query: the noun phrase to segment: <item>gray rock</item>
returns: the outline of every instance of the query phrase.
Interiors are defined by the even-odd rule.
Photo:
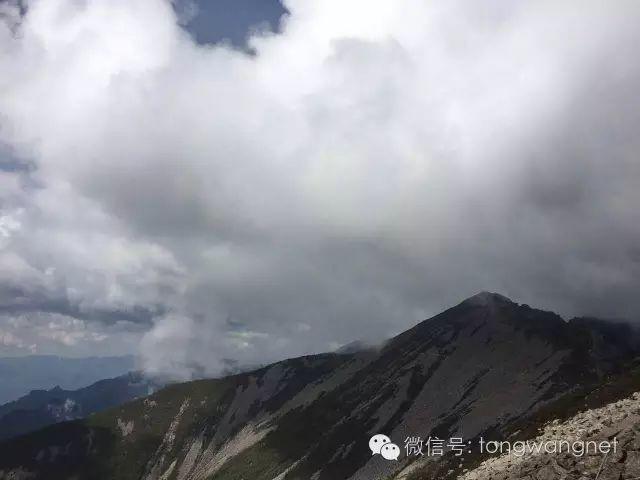
[[[636,478],[640,477],[640,452],[636,451],[628,451],[624,465],[625,466],[624,473],[624,478]]]

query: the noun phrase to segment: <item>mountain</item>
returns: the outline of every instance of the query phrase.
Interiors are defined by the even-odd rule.
[[[17,400],[0,406],[0,440],[6,439],[42,428],[55,423],[83,418],[96,412],[119,405],[128,401],[151,394],[161,386],[159,381],[147,378],[140,373],[129,373],[115,378],[102,380],[82,389],[74,390],[64,390],[58,386],[50,390],[35,390]]]
[[[485,459],[475,453],[467,454],[463,464],[449,452],[441,458],[401,455],[398,461],[389,461],[369,451],[369,437],[380,432],[387,435],[404,450],[404,440],[411,436],[457,438],[475,442],[478,438],[499,439],[534,433],[551,418],[563,418],[589,406],[586,399],[595,398],[594,402],[614,401],[640,387],[640,375],[629,375],[638,370],[638,331],[633,325],[586,319],[563,320],[558,315],[517,304],[500,295],[483,292],[397,336],[379,348],[290,359],[250,372],[222,378],[172,385],[148,397],[94,415],[84,420],[59,424],[0,444],[0,479],[239,480],[349,480],[456,478]]]
[[[50,389],[56,386],[72,390],[80,388],[105,378],[109,378],[123,375],[135,369],[135,360],[134,356],[108,357],[68,358],[53,356],[35,356],[0,358],[0,404],[14,400],[35,389]]]

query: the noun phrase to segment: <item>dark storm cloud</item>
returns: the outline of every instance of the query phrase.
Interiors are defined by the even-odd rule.
[[[38,168],[28,174],[43,187],[27,191],[6,171],[0,200],[12,197],[0,213],[0,284],[46,294],[47,301],[64,302],[58,311],[30,296],[20,316],[30,308],[83,319],[92,314],[97,325],[107,324],[124,312],[134,312],[131,321],[153,323],[139,344],[147,368],[189,376],[198,364],[208,373],[225,369],[228,357],[246,364],[328,349],[358,338],[376,342],[478,291],[499,291],[518,301],[572,315],[640,318],[640,249],[640,161],[640,70],[633,51],[640,39],[638,2],[564,2],[488,2],[481,8],[474,2],[290,1],[280,35],[258,34],[248,40],[254,56],[227,46],[200,45],[185,35],[170,4],[156,0],[93,0],[81,8],[67,0],[34,1],[17,37],[8,29],[0,32],[0,67],[10,75],[0,80],[3,140]],[[53,336],[75,345],[89,337],[79,326],[80,334]],[[10,342],[27,346],[16,326]]]
[[[86,309],[72,302],[67,298],[50,298],[44,295],[5,286],[0,286],[0,315],[4,314],[10,316],[27,315],[36,313],[41,314],[56,314],[85,321],[98,322],[108,325],[113,325],[119,322],[123,322],[145,326],[151,326],[153,318],[166,313],[161,305],[153,310],[136,306],[129,310]]]

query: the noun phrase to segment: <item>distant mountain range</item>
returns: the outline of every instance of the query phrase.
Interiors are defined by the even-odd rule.
[[[35,390],[17,400],[0,406],[0,441],[39,429],[55,423],[83,418],[97,412],[126,402],[141,397],[148,396],[160,388],[161,382],[147,378],[140,373],[130,373],[111,379],[102,380],[84,388],[76,390],[64,390],[58,386],[50,390]]]
[[[64,389],[77,389],[106,378],[117,377],[135,369],[135,358],[131,356],[76,358],[66,358],[54,356],[27,356],[23,357],[0,358],[0,404],[15,400],[33,390],[44,389],[49,389],[59,386]]]
[[[584,467],[594,479],[601,459],[593,456],[566,468],[539,462],[529,464],[550,466],[544,478],[531,471],[492,477],[492,467],[478,464],[487,459],[475,451],[456,458],[451,451],[440,457],[406,455],[404,441],[413,436],[464,439],[466,447],[480,439],[533,438],[550,420],[580,422],[579,412],[615,402],[640,389],[640,336],[635,325],[588,319],[565,321],[556,314],[514,303],[501,295],[483,292],[397,336],[378,349],[351,347],[342,352],[286,360],[251,372],[215,379],[171,385],[152,395],[90,416],[84,420],[62,423],[0,444],[0,480],[42,479],[195,480],[410,480],[456,478],[533,478],[578,480]],[[396,462],[370,452],[369,439],[374,434],[388,435],[403,451]],[[628,455],[616,457],[618,480],[626,468],[633,469],[634,445],[640,445],[640,434],[629,425],[626,434]],[[507,458],[501,471],[510,473],[511,463]]]

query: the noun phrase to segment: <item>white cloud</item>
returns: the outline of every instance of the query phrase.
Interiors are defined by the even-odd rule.
[[[20,339],[10,332],[7,332],[0,330],[0,343],[4,346],[13,347],[24,348],[24,343]]]
[[[157,0],[33,1],[16,34],[15,17],[0,28],[0,140],[37,167],[0,194],[2,218],[19,218],[20,228],[5,236],[0,262],[16,274],[0,275],[0,296],[13,310],[37,303],[37,310],[61,302],[77,317],[95,315],[88,328],[140,311],[150,312],[155,326],[145,335],[141,350],[150,369],[171,368],[183,375],[195,362],[215,371],[225,358],[260,361],[319,350],[365,335],[369,340],[391,334],[482,288],[501,291],[519,300],[568,313],[638,316],[638,179],[638,110],[640,69],[635,61],[640,3],[564,2],[474,2],[291,0],[283,34],[254,37],[255,57],[224,47],[197,46],[180,27],[168,2]],[[94,340],[64,331],[57,339],[74,347]],[[16,289],[25,301],[16,305]]]

